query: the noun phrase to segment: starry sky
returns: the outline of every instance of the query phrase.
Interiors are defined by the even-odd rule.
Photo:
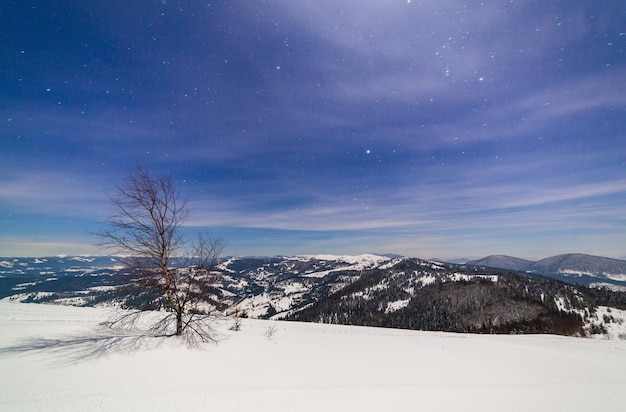
[[[0,256],[36,256],[89,253],[104,254],[92,233],[98,231],[109,213],[107,195],[123,175],[140,165],[154,175],[169,175],[192,209],[184,230],[187,235],[202,231],[224,238],[228,255],[395,253],[424,258],[480,257],[495,253],[534,259],[570,252],[626,257],[626,2],[615,0],[483,0],[315,0],[177,1],[169,0],[55,1],[5,0],[0,3]]]

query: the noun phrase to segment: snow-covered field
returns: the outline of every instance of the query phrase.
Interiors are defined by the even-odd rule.
[[[626,411],[626,341],[569,338],[545,335],[525,336],[488,336],[251,320],[244,320],[240,332],[230,331],[231,321],[220,324],[221,342],[193,349],[175,338],[143,336],[137,333],[116,333],[98,325],[108,315],[103,309],[0,302],[0,411],[11,411],[298,411]]]

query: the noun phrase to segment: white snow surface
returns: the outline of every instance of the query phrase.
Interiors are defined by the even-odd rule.
[[[473,335],[243,319],[240,332],[228,330],[233,321],[225,320],[217,325],[221,336],[219,343],[190,348],[175,337],[149,337],[136,332],[114,332],[98,324],[109,315],[106,309],[0,302],[0,410],[5,411],[167,411],[418,411],[622,411],[626,402],[626,342],[562,337],[547,335]]]
[[[341,261],[352,264],[356,264],[360,263],[366,266],[385,261],[390,260],[389,258],[382,256],[371,254],[363,254],[354,256],[352,255],[343,255],[321,254],[316,255],[305,255],[297,256],[303,258],[306,260],[313,259],[329,261]]]
[[[381,256],[369,254],[364,254],[355,256],[343,255],[329,255],[304,255],[295,257],[295,259],[304,260],[316,259],[322,261],[331,261],[342,262],[346,264],[346,266],[340,266],[329,270],[312,272],[302,276],[306,277],[323,277],[333,272],[348,270],[366,270],[378,266],[383,262],[390,260],[389,258]]]
[[[614,308],[610,308],[605,306],[599,306],[596,312],[590,322],[593,323],[597,323],[601,322],[607,330],[607,335],[593,335],[594,338],[605,339],[615,339],[626,340],[626,310],[622,310]],[[598,322],[595,322],[597,318]]]
[[[385,311],[387,313],[394,312],[408,306],[410,299],[407,299],[403,300],[399,300],[391,302],[388,302],[387,307]]]

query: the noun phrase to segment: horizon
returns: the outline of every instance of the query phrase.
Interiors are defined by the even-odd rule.
[[[502,254],[532,260],[573,252],[622,259],[626,257],[626,39],[626,3],[557,0],[549,4],[490,0],[473,5],[460,1],[314,0],[183,3],[137,0],[130,5],[71,0],[48,4],[26,0],[7,4],[0,16],[0,98],[0,255],[41,257],[59,255],[99,255],[93,234],[100,230],[109,212],[108,195],[122,176],[140,165],[153,175],[168,175],[192,209],[182,233],[193,238],[200,231],[225,240],[225,254],[260,256],[312,254],[358,255],[376,249],[402,255],[444,259]]]
[[[358,256],[371,255],[391,258],[390,255],[401,257],[403,258],[418,259],[429,261],[441,261],[447,263],[457,263],[454,261],[464,260],[469,261],[485,259],[486,258],[499,256],[527,260],[531,262],[535,262],[559,256],[574,255],[580,255],[626,261],[626,256],[618,257],[591,254],[575,252],[546,256],[539,258],[529,258],[512,255],[496,254],[492,254],[481,256],[441,258],[436,256],[430,257],[413,256],[398,254],[390,252],[386,253],[381,253],[367,252],[369,253],[351,254],[319,253],[317,254],[286,254],[264,255],[239,255],[225,254],[219,257],[220,260],[233,258],[246,259],[262,258],[299,257],[318,257],[322,256],[331,257],[354,257]],[[122,258],[127,257],[121,254],[58,254],[54,255],[22,256],[18,255],[10,256],[0,256],[0,260],[9,258],[18,259],[60,258],[60,259],[77,257]],[[174,258],[183,256],[174,256]]]

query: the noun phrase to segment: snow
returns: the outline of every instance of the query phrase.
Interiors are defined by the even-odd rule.
[[[610,283],[600,282],[589,283],[589,287],[594,288],[606,288],[615,291],[619,291],[626,292],[626,286],[615,285]]]
[[[26,300],[31,299],[37,300],[46,298],[54,295],[54,292],[43,292],[34,292],[14,294],[0,299],[0,302],[21,302]]]
[[[69,260],[75,261],[87,263],[90,263],[95,261],[95,258],[80,256],[76,256],[74,257],[73,257]]]
[[[23,283],[17,284],[11,289],[14,290],[22,290],[26,288],[28,286],[32,286],[37,285],[37,282],[27,282]]]
[[[63,298],[55,299],[55,304],[65,305],[78,306],[83,306],[87,304],[88,300],[82,297],[72,297],[68,298]]]
[[[457,273],[455,273],[450,277],[454,281],[470,281],[474,279],[482,279],[490,281],[496,283],[498,280],[498,275],[484,275],[480,274],[480,275]]]
[[[240,309],[246,312],[248,316],[254,317],[254,318],[262,316],[266,314],[268,310],[270,305],[273,301],[272,297],[267,293],[263,293],[258,295],[254,295],[241,301],[238,305],[239,309]]]
[[[235,271],[231,269],[230,269],[227,267],[239,259],[232,256],[225,261],[218,265],[218,268],[221,270],[226,271],[230,273],[234,273]]]
[[[315,278],[322,278],[333,272],[344,270],[347,268],[343,267],[341,268],[337,268],[329,270],[316,272],[311,272],[303,274],[302,273],[302,277]]]
[[[606,328],[607,332],[606,334],[597,335],[593,335],[594,338],[609,339],[615,339],[626,340],[626,311],[614,308],[610,308],[605,306],[599,306],[591,322],[594,323],[601,323]]]
[[[547,335],[472,335],[243,319],[240,332],[229,331],[232,321],[223,321],[217,326],[221,333],[220,343],[192,349],[173,337],[151,337],[132,332],[116,333],[98,324],[108,316],[106,309],[0,302],[0,403],[2,411],[63,411],[74,410],[109,411],[219,410],[230,411],[453,411],[535,411],[622,411],[626,401],[626,342],[562,337]]]
[[[626,281],[626,274],[617,274],[603,273],[604,276],[609,279],[616,281]]]
[[[303,275],[303,277],[321,278],[326,276],[330,273],[347,270],[360,271],[370,269],[378,266],[383,262],[390,260],[389,258],[370,254],[365,254],[354,256],[342,255],[304,255],[295,258],[305,260],[315,259],[321,261],[333,261],[345,263],[348,265],[346,266],[340,266],[329,270],[321,271],[314,271]]]
[[[322,261],[340,261],[345,262],[351,264],[363,263],[369,265],[386,261],[391,259],[382,256],[370,254],[363,254],[354,256],[350,255],[340,255],[322,254],[317,255],[302,255],[301,257],[307,260],[312,259],[316,259]]]
[[[563,275],[574,276],[581,276],[588,275],[586,276],[591,276],[595,275],[592,272],[569,269],[560,269],[562,270],[558,270],[558,273]]]
[[[349,266],[340,267],[326,271],[314,272],[304,276],[315,277],[322,277],[332,272],[344,270],[366,270],[377,266],[391,259],[381,256],[369,254],[363,254],[355,256],[343,255],[305,255],[298,257],[306,260],[315,259],[322,261],[333,261],[346,263]]]
[[[438,278],[432,275],[425,275],[427,276],[422,276],[419,280],[419,282],[423,285],[421,286],[426,286],[435,283],[437,279]]]
[[[580,277],[584,276],[597,277],[603,277],[611,280],[618,281],[622,281],[620,282],[626,281],[626,274],[619,273],[615,274],[607,272],[596,273],[589,271],[585,271],[568,269],[558,270],[559,274],[570,276],[576,276]]]
[[[391,302],[388,302],[385,312],[388,313],[397,311],[409,305],[410,299],[406,299],[404,300],[399,300]]]
[[[562,297],[558,297],[554,299],[556,304],[559,311],[563,311],[566,312],[568,311],[566,303],[564,298]]]
[[[302,292],[305,292],[309,290],[309,288],[300,282],[293,282],[288,284],[283,287],[283,293],[286,295]]]

